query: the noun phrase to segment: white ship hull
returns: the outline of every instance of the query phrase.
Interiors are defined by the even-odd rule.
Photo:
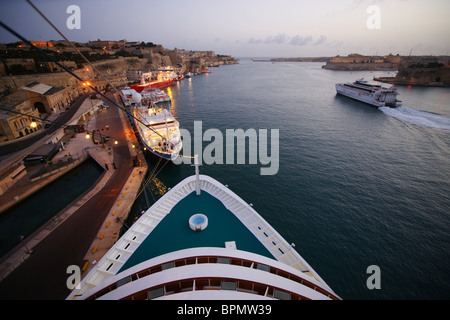
[[[380,86],[376,85],[369,85],[364,81],[360,80],[353,83],[341,83],[335,85],[337,93],[356,100],[369,104],[376,107],[400,107],[402,103],[396,99],[398,94],[395,88],[384,88]]]
[[[157,106],[153,99],[157,98],[150,96],[150,92],[143,94],[146,95],[146,100],[133,89],[127,88],[121,91],[124,95],[126,106],[130,107],[133,113],[134,123],[142,143],[147,150],[157,156],[165,159],[173,161],[178,157],[182,147],[181,135],[178,122],[167,109]],[[160,102],[165,102],[166,97],[163,97]],[[141,104],[143,99],[148,105]]]
[[[247,203],[221,183],[207,176],[199,175],[197,166],[196,175],[187,178],[175,186],[142,215],[105,255],[82,281],[79,287],[71,293],[68,299],[96,299],[109,300],[132,299],[180,300],[203,299],[235,300],[239,299],[252,300],[306,299],[335,300],[340,299],[318,274],[294,249],[294,244],[290,244],[265,220]],[[199,212],[205,214],[209,220],[205,230],[199,231],[190,230],[188,222],[190,215]]]
[[[181,135],[179,128],[179,124],[167,110],[159,108],[143,108],[135,107],[134,111],[135,119],[135,124],[144,147],[153,154],[164,159],[173,161],[177,158],[182,147]],[[152,110],[157,110],[152,114]]]

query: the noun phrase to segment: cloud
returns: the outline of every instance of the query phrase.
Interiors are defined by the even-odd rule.
[[[344,43],[342,41],[334,40],[332,41],[327,43],[327,46],[332,48],[336,48],[341,47]]]
[[[258,44],[262,43],[262,39],[256,39],[252,37],[252,38],[249,39],[248,43],[251,44]]]
[[[302,36],[303,35],[288,36],[284,33],[281,33],[275,36],[269,36],[264,39],[260,38],[251,37],[248,41],[249,44],[267,44],[265,45],[272,44],[281,45],[285,44],[293,46],[320,45],[326,44],[327,45],[335,45],[336,40],[329,42],[327,37],[324,35],[322,35],[315,41],[312,35]]]
[[[309,35],[305,37],[299,36],[301,35],[297,35],[293,37],[292,37],[289,43],[290,45],[299,46],[303,46],[308,44],[312,41],[312,37],[313,36]]]
[[[284,34],[278,34],[278,35],[273,37],[271,36],[267,37],[264,42],[266,44],[273,44],[271,43],[278,44],[283,44],[287,41],[288,37],[283,33]]]
[[[323,44],[327,41],[327,37],[323,35],[321,35],[319,39],[314,43],[314,45],[318,45]]]
[[[351,3],[350,2],[346,8],[344,8],[344,11],[352,11],[358,9],[359,9],[363,6],[368,7],[366,6],[377,4],[379,4],[386,1],[384,0],[353,0]]]

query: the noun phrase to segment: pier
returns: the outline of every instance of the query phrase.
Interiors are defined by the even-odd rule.
[[[73,265],[78,266],[82,272],[81,277],[85,276],[90,269],[116,241],[121,227],[130,210],[147,171],[147,166],[144,156],[137,148],[138,143],[132,128],[123,112],[116,107],[100,108],[104,101],[86,99],[73,117],[67,124],[84,124],[86,130],[98,129],[102,135],[120,139],[118,145],[113,138],[103,144],[94,144],[93,139],[86,139],[86,133],[72,133],[62,149],[52,160],[53,163],[68,161],[68,165],[61,168],[10,192],[2,194],[0,208],[7,208],[62,176],[90,156],[105,170],[90,189],[68,205],[53,218],[20,243],[0,260],[0,299],[65,299],[70,292],[65,284],[68,278],[67,267]],[[141,166],[134,166],[137,158]],[[108,98],[115,99],[113,94],[109,93]],[[63,135],[62,131],[54,134]]]

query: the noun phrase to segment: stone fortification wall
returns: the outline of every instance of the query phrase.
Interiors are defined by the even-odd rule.
[[[13,91],[16,91],[27,84],[35,81],[56,87],[65,86],[78,82],[78,80],[74,77],[66,72],[57,72],[53,73],[30,74],[24,75],[2,76],[0,78],[0,88],[9,88]],[[140,59],[137,57],[131,57],[121,58],[123,57],[117,59],[102,61],[93,63],[96,69],[103,75],[121,74],[128,70],[134,70],[148,69],[150,68],[149,59]],[[83,68],[72,71],[82,79],[90,80],[96,76],[88,67],[88,71],[84,68]]]
[[[399,71],[393,80],[393,84],[413,85],[436,86],[450,86],[450,68],[406,68]]]
[[[364,63],[364,62],[357,63],[343,62],[326,62],[328,63],[321,68],[333,70],[351,70],[355,71],[372,70],[397,70],[398,66],[396,64],[383,62]]]

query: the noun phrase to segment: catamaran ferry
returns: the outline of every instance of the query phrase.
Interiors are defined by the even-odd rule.
[[[182,142],[179,127],[179,123],[172,115],[170,111],[152,102],[152,100],[143,100],[141,94],[130,88],[124,88],[122,92],[124,96],[126,105],[131,107],[131,110],[134,117],[134,122],[144,147],[152,153],[167,160],[176,160],[182,147]]]
[[[380,85],[370,84],[362,79],[356,81],[352,83],[341,83],[335,85],[337,93],[368,104],[378,107],[400,107],[403,103],[396,99],[398,94],[397,89],[393,87],[389,88],[383,87]]]
[[[188,177],[172,188],[144,213],[113,246],[84,278],[76,289],[69,295],[68,299],[95,300],[279,300],[341,300],[336,294],[307,262],[296,252],[294,244],[290,244],[246,202],[227,187],[211,177],[199,174],[198,160],[195,156],[195,175]]]

